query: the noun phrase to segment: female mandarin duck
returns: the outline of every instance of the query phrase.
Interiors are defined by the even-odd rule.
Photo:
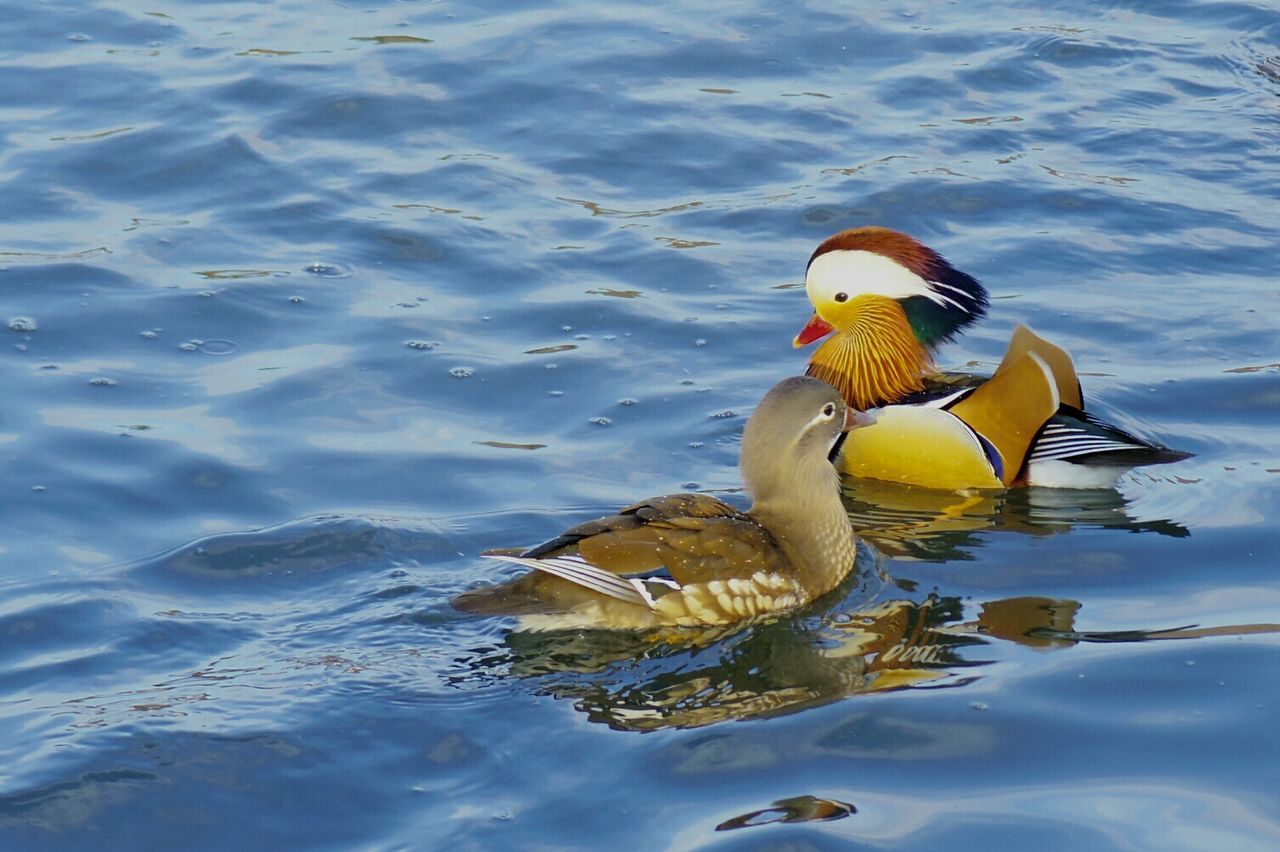
[[[856,542],[840,498],[838,475],[831,464],[848,430],[867,421],[847,407],[837,390],[814,378],[789,377],[770,390],[746,424],[740,451],[741,474],[755,501],[746,513],[706,494],[679,494],[650,499],[622,509],[618,514],[581,524],[552,539],[515,555],[495,551],[484,554],[535,569],[506,583],[463,593],[453,600],[461,611],[520,616],[524,629],[595,627],[617,629],[722,625],[754,618],[800,606],[832,590],[853,568]]]
[[[831,383],[856,408],[878,408],[875,425],[850,438],[841,467],[852,475],[938,488],[992,488],[1028,484],[1064,487],[1108,487],[1129,467],[1177,461],[1189,455],[1141,439],[1085,412],[1079,381],[1069,354],[1022,326],[1016,327],[1006,354],[991,379],[960,389],[931,380],[939,375],[931,360],[935,349],[985,314],[988,294],[976,279],[954,268],[942,256],[907,235],[882,227],[866,227],[839,232],[818,246],[807,265],[806,288],[815,313],[793,342],[798,348],[831,334],[812,355],[807,374]]]

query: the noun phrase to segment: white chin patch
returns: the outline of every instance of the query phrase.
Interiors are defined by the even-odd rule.
[[[861,295],[876,295],[900,300],[912,296],[924,296],[938,302],[939,296],[925,280],[897,262],[879,253],[862,250],[832,250],[821,255],[810,265],[806,279],[806,289],[812,303],[833,301],[836,293],[845,292],[851,298]]]

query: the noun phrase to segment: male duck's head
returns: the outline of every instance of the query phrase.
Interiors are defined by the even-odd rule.
[[[815,313],[793,342],[798,348],[835,332],[812,356],[808,373],[837,387],[853,407],[862,408],[892,403],[923,387],[922,376],[932,369],[932,351],[986,313],[987,293],[977,280],[951,266],[941,255],[907,235],[882,227],[866,227],[839,232],[823,242],[810,257],[805,285]]]

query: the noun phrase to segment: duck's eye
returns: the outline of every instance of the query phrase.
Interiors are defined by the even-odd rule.
[[[837,302],[842,303],[847,301],[849,297],[846,292],[840,291],[842,292],[837,292],[834,296],[834,300]]]
[[[822,413],[825,417],[830,418],[834,416],[836,408],[834,403],[827,403],[822,409]]]

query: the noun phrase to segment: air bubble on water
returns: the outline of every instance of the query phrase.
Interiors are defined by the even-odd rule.
[[[468,378],[474,375],[474,369],[469,367],[460,367],[462,366],[449,369],[449,373],[452,377],[463,379]]]
[[[738,416],[736,411],[731,409],[727,409],[722,411],[714,412],[711,416],[712,418],[719,419],[726,419]]]
[[[105,377],[95,377],[88,382],[92,385],[108,387],[117,385],[117,381],[113,379]]]
[[[695,393],[708,393],[713,389],[710,387],[701,387],[696,389]]]
[[[604,427],[612,425],[612,420],[607,417],[600,416],[591,419],[590,422],[596,425]]]
[[[574,339],[580,341],[585,341],[590,340],[590,335],[580,334],[576,335]]]
[[[975,702],[970,702],[970,708],[974,710],[980,711],[984,711],[989,709],[989,705],[983,702],[973,701]]]
[[[689,386],[695,384],[694,380],[690,379],[684,379],[680,381],[681,385]]]
[[[158,337],[158,333],[154,330],[144,330],[139,335],[145,339],[155,339]]]
[[[404,344],[409,348],[420,351],[430,351],[436,348],[438,344],[434,342],[415,340],[409,340]]]
[[[564,396],[564,392],[559,390],[552,390],[548,392],[548,395],[554,398],[559,398]]]
[[[695,346],[700,347],[705,347],[707,343],[706,339],[700,338],[695,340]]]
[[[37,330],[38,325],[35,319],[27,316],[16,316],[9,320],[8,326],[11,331],[22,333],[30,333]]]
[[[699,482],[689,481],[681,484],[681,489],[692,490],[696,490],[702,487]]]
[[[223,339],[211,339],[213,340],[202,341],[198,347],[201,353],[218,356],[231,354],[239,350],[239,345],[232,341]]]
[[[320,262],[315,262],[303,268],[306,273],[320,277],[331,278],[343,278],[351,276],[350,270],[340,265]]]
[[[303,297],[295,295],[288,298],[290,302],[296,304],[302,303],[306,300]]]
[[[198,351],[204,341],[200,340],[191,340],[178,345],[178,347],[181,351],[185,351],[189,352]]]
[[[573,327],[569,325],[564,325],[566,326],[562,326],[561,331],[564,332],[571,332],[573,329]]]
[[[40,485],[35,485],[30,489],[34,492],[38,493],[42,493],[46,491],[46,486]]]
[[[692,441],[694,442],[689,442],[688,446],[691,448],[696,449],[700,448],[705,444],[700,441]]]
[[[603,335],[601,339],[605,341],[613,341],[617,339],[617,335],[609,334],[607,335]]]
[[[482,322],[488,322],[492,320],[491,316],[486,315],[481,317]]]
[[[67,34],[67,40],[75,42],[87,42],[91,40],[91,37],[87,34],[78,32]]]
[[[549,363],[544,365],[544,370],[554,370],[558,368],[558,365],[554,363]]]
[[[21,352],[25,352],[28,350],[28,346],[24,343],[19,343],[14,346],[15,350]]]
[[[624,406],[633,406],[638,404],[638,400],[631,398],[624,398],[620,400],[619,399],[618,404]]]
[[[211,298],[215,295],[215,291],[209,290],[205,290],[200,292],[199,296],[206,298]]]

